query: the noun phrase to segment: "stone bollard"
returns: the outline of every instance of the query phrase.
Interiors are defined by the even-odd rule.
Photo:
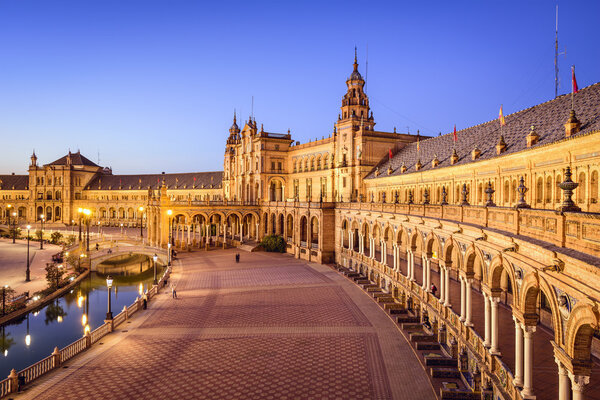
[[[112,319],[108,320],[104,320],[104,323],[107,324],[108,324],[108,333],[110,333],[114,331],[114,320]]]
[[[59,368],[61,364],[61,355],[59,350],[58,347],[55,347],[53,353],[51,354],[53,358],[53,367],[55,368]]]
[[[126,305],[125,307],[124,305],[123,309],[122,313],[123,312],[125,316],[125,320],[128,320],[128,310]]]
[[[12,369],[9,376],[8,377],[10,384],[9,392],[12,393],[16,393],[18,390],[18,375],[15,369]]]

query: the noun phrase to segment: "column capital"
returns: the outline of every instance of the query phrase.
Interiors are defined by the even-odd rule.
[[[523,324],[521,322],[521,326],[523,330],[525,339],[526,338],[531,338],[536,330],[536,326],[532,326]]]
[[[566,376],[568,373],[568,371],[565,366],[561,361],[560,359],[555,356],[554,359],[558,367],[558,371],[559,375]]]
[[[500,301],[500,297],[489,296],[490,302],[491,300],[492,305],[496,304],[496,307]]]
[[[571,381],[571,385],[573,392],[583,392],[585,386],[589,384],[590,380],[590,376],[579,375],[575,375],[568,371],[568,375]]]

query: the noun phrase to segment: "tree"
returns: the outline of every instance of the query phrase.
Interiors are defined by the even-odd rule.
[[[41,240],[43,236],[43,232],[40,230],[36,230],[35,235],[36,239],[41,241]]]
[[[53,244],[57,244],[61,240],[63,236],[62,233],[58,232],[53,232],[51,235],[51,243]]]
[[[265,251],[270,252],[276,252],[285,253],[287,245],[283,237],[278,235],[267,235],[261,241],[260,245]]]
[[[68,235],[66,238],[65,243],[67,247],[71,246],[75,241],[75,235]]]
[[[46,279],[50,288],[57,289],[60,287],[60,282],[64,273],[64,268],[60,268],[56,265],[52,263],[48,263],[45,268],[46,272]]]

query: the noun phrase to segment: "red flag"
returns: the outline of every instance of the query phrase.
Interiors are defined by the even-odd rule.
[[[575,74],[574,67],[573,65],[572,67],[572,92],[574,93],[578,93],[578,87]]]
[[[392,157],[392,151],[390,147],[389,149],[389,158],[391,161]]]
[[[456,125],[454,125],[453,137],[453,141],[456,142],[457,142],[457,136],[456,129]]]

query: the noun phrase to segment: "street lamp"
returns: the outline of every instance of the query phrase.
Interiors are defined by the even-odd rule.
[[[91,210],[87,209],[84,209],[83,212],[85,217],[86,229],[86,252],[90,253],[89,252],[89,226],[90,222]]]
[[[8,220],[7,224],[10,230],[11,219],[10,221],[11,212],[10,208],[13,206],[10,204],[8,204],[7,207],[6,215]]]
[[[27,225],[27,259],[26,278],[26,282],[29,282],[30,280],[30,257],[29,253],[30,235],[30,230],[31,226],[29,225]]]
[[[79,242],[81,245],[82,237],[82,224],[81,222],[83,209],[82,208],[78,208],[79,226]]]
[[[123,223],[120,223],[120,233],[122,237],[123,234]]]
[[[44,214],[42,214],[40,215],[41,223],[41,230],[40,245],[40,249],[43,250],[43,236],[44,222],[45,218]]]
[[[172,221],[171,217],[172,213],[172,210],[168,209],[170,210],[167,210],[168,220],[169,235],[168,242],[168,251],[167,264],[170,268],[171,264],[171,260],[172,256],[171,254],[172,250],[171,251],[172,243],[172,227],[171,225]]]
[[[111,290],[113,282],[112,276],[111,278],[109,274],[109,276],[107,276],[106,281],[108,289],[108,311],[106,315],[106,320],[111,320],[114,318],[113,317],[111,309]]]
[[[143,241],[143,215],[144,207],[140,206],[138,210],[139,210],[140,214],[140,236]]]
[[[158,257],[157,254],[154,254],[153,258],[152,256],[154,263],[154,285],[156,285],[158,284],[157,277],[157,271],[156,266]]]
[[[15,212],[12,213],[13,217],[13,244],[15,244],[16,234],[17,213]]]

